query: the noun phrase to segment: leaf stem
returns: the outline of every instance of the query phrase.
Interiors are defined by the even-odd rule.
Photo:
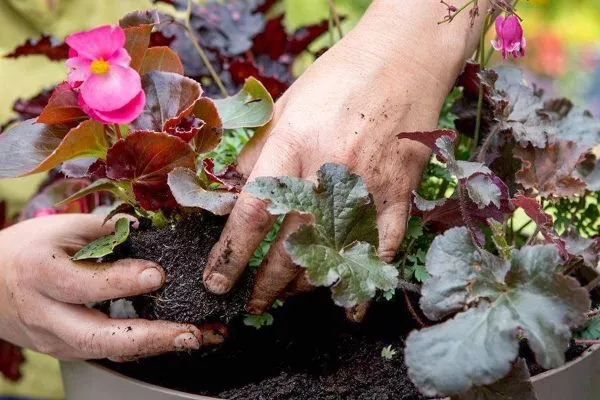
[[[190,23],[192,7],[192,0],[188,0],[188,5],[186,13],[185,23],[185,27],[186,33],[188,37],[191,41],[197,53],[200,57],[203,63],[208,70],[211,76],[215,83],[218,87],[222,95],[225,97],[229,96],[229,94],[223,83],[216,72],[206,54],[203,49],[193,35],[193,31]]]
[[[403,279],[404,277],[405,265],[409,254],[415,241],[415,238],[412,238],[407,247],[400,264],[400,275]]]
[[[331,15],[335,24],[335,26],[338,32],[340,40],[342,37],[343,39],[343,33],[341,25],[341,21],[338,13],[337,12],[334,2],[334,0],[327,0],[330,12]]]
[[[119,140],[123,139],[122,133],[120,128],[119,124],[115,123],[114,126],[115,132]]]
[[[416,312],[408,295],[407,291],[403,289],[403,292],[406,304],[409,311],[412,316],[415,320],[420,326],[423,329],[426,325],[421,319]]]
[[[474,153],[479,143],[483,105],[483,101],[484,89],[482,82],[479,82],[479,90],[477,106],[477,111],[475,129],[473,141],[471,149],[471,153]],[[480,61],[480,70],[483,70],[485,68],[484,51],[485,47],[484,42],[485,40],[486,30],[483,28],[480,37],[479,51]],[[491,16],[487,13],[485,22],[484,27],[488,24]]]
[[[596,344],[600,344],[600,339],[576,339],[573,341],[577,344],[592,344],[590,345]]]

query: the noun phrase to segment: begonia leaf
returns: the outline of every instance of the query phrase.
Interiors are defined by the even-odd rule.
[[[199,84],[195,81],[178,74],[166,72],[155,71],[151,71],[142,78],[142,86],[146,96],[146,104],[140,116],[131,123],[133,130],[143,130],[161,132],[166,122],[171,119],[189,113],[196,102],[200,98],[202,91]]]
[[[170,191],[167,182],[167,175],[178,166],[194,170],[196,165],[194,152],[188,144],[176,137],[163,133],[143,131],[137,131],[129,135],[124,139],[119,141],[109,149],[106,160],[107,174],[108,178],[116,180],[130,181],[137,201],[146,210],[154,211],[163,208],[177,207],[177,204]]]
[[[224,129],[230,129],[259,127],[264,125],[270,121],[272,117],[274,104],[271,95],[259,81],[253,78],[248,78],[244,84],[241,91],[235,95],[224,99],[214,100],[219,115]]]
[[[39,116],[36,122],[48,124],[56,124],[78,122],[82,120],[88,119],[87,114],[80,108],[78,100],[77,94],[70,86],[67,82],[63,82],[56,86],[47,104]]]
[[[63,42],[51,36],[43,35],[37,39],[27,39],[26,42],[20,45],[11,52],[3,57],[12,58],[18,58],[23,56],[36,55],[42,55],[53,61],[63,60],[68,58],[68,46]]]

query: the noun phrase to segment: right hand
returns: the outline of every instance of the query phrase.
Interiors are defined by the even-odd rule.
[[[0,338],[21,346],[62,359],[72,360],[109,358],[115,361],[124,361],[171,351],[186,351],[198,349],[203,346],[223,342],[223,336],[213,328],[159,321],[111,319],[99,311],[85,307],[85,304],[148,293],[164,285],[165,273],[159,265],[149,261],[126,259],[112,263],[72,262],[69,257],[86,244],[115,230],[113,224],[102,225],[102,216],[72,214],[38,218],[20,223],[0,231]]]

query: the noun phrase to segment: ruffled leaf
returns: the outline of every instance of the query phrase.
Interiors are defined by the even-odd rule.
[[[394,267],[380,261],[376,256],[375,248],[378,244],[375,206],[363,180],[356,175],[350,174],[346,167],[334,164],[326,164],[317,171],[318,186],[315,186],[312,182],[290,177],[273,178],[269,177],[260,177],[246,186],[246,191],[263,200],[268,200],[267,210],[273,214],[286,214],[292,211],[314,215],[314,224],[303,226],[289,237],[285,245],[295,263],[305,268],[309,282],[319,286],[331,286],[334,300],[339,306],[350,307],[373,297],[377,289],[388,290],[398,284],[398,272]]]
[[[517,356],[521,336],[525,337],[539,364],[545,368],[555,368],[565,363],[565,353],[571,337],[571,328],[579,326],[585,321],[584,313],[591,305],[588,293],[575,279],[558,273],[561,261],[557,249],[552,245],[529,246],[513,251],[511,259],[507,261],[474,247],[466,228],[455,228],[436,238],[428,253],[426,267],[432,277],[424,283],[421,301],[428,316],[442,317],[461,306],[470,308],[443,323],[411,333],[406,342],[405,358],[411,378],[424,394],[430,396],[444,396],[464,393],[474,386],[490,385],[508,374]]]

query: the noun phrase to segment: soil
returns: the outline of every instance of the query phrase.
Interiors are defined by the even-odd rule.
[[[142,221],[139,229],[132,232],[129,239],[117,249],[113,258],[138,258],[158,262],[166,271],[166,283],[161,289],[148,295],[130,298],[139,316],[146,319],[156,320],[158,319],[199,325],[204,322],[221,322],[227,324],[244,312],[244,307],[251,294],[253,283],[253,275],[248,274],[240,280],[241,284],[236,286],[230,293],[224,296],[215,295],[205,290],[203,283],[203,271],[208,254],[218,239],[224,225],[225,219],[206,213],[200,215],[188,216],[179,221],[160,230],[153,229],[147,221]]]
[[[103,361],[109,367],[134,378],[176,390],[228,399],[261,400],[384,400],[388,399],[409,400],[423,399],[409,380],[403,360],[403,339],[415,326],[400,291],[396,300],[375,304],[364,323],[359,325],[347,322],[341,309],[333,304],[328,290],[321,290],[286,301],[285,305],[272,311],[274,324],[259,330],[243,325],[244,306],[250,296],[254,275],[249,272],[227,296],[216,296],[206,291],[202,283],[202,273],[207,255],[222,231],[225,219],[206,214],[199,216],[189,216],[160,230],[153,229],[147,222],[142,222],[139,230],[132,232],[128,241],[117,249],[113,258],[132,257],[156,261],[165,268],[167,279],[164,288],[150,295],[131,298],[140,317],[198,324],[211,321],[227,322],[229,329],[229,340],[219,347],[191,353],[169,354],[132,363],[121,364]],[[389,345],[397,352],[391,361],[381,357],[381,350]]]
[[[185,354],[169,354],[132,363],[121,364],[104,361],[110,368],[137,379],[173,389],[226,399],[263,400],[424,400],[409,380],[403,360],[403,337],[414,328],[414,323],[407,312],[402,293],[397,293],[396,300],[374,304],[363,324],[359,325],[347,322],[341,309],[332,304],[328,290],[320,290],[313,293],[288,300],[283,307],[273,310],[274,325],[257,330],[246,326],[239,319],[230,325],[230,338],[224,345],[208,351]],[[390,361],[381,356],[382,349],[389,345],[398,352]]]

